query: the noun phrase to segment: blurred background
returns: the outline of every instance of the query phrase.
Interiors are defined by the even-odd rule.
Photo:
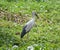
[[[60,0],[0,0],[0,50],[30,50],[28,49],[33,50],[60,50]],[[36,23],[35,21],[36,24],[31,30],[29,33],[29,39],[27,39],[27,35],[25,35],[21,41],[20,36],[21,35],[16,35],[16,33],[21,33],[22,29],[26,22],[30,20],[32,16],[32,11],[36,11],[39,17],[39,19],[36,19]]]

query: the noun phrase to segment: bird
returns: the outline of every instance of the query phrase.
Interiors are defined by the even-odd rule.
[[[35,19],[36,15],[38,19],[39,18],[36,12],[34,11],[32,12],[32,16],[31,20],[28,21],[23,28],[21,33],[21,37],[22,39],[25,35],[26,34],[29,32],[34,25],[35,23]]]

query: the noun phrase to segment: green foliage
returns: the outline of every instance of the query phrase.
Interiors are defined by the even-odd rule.
[[[40,50],[38,49],[43,50],[59,50],[60,48],[60,0],[0,0],[0,14],[1,18],[0,16],[0,50],[5,50],[9,49],[12,50],[12,47],[14,50],[18,50],[16,49],[21,50],[27,50],[27,47],[31,45],[33,46],[35,44],[39,45],[38,46],[34,46],[34,49],[35,50]],[[22,26],[24,23],[22,24],[18,24],[11,21],[9,21],[5,20],[5,17],[7,16],[3,16],[3,13],[1,17],[1,13],[2,12],[6,11],[11,13],[11,14],[15,13],[19,13],[20,12],[22,14],[24,14],[20,16],[24,17],[22,16],[25,14],[29,16],[30,18],[31,14],[31,12],[34,10],[38,13],[39,17],[40,18],[36,20],[36,25],[38,26],[33,27],[31,31],[29,33],[29,37],[30,35],[29,39],[27,39],[27,35],[25,35],[23,39],[20,39],[20,35],[15,35],[16,32],[20,32],[21,34]],[[13,46],[14,44],[18,44],[18,47],[16,48],[13,48]]]
[[[16,43],[16,42],[19,43],[19,40],[17,40],[17,37],[15,36],[15,34],[17,30],[16,29],[18,29],[18,27],[16,27],[12,22],[7,22],[8,21],[0,20],[0,46],[4,46],[5,44],[7,46],[13,45],[14,43]],[[16,31],[14,31],[15,29]],[[19,39],[19,38],[18,39]]]

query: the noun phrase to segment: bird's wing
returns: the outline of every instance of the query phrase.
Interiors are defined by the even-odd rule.
[[[31,28],[32,28],[34,24],[34,20],[31,20],[25,24],[28,26],[25,28],[26,32],[29,32]]]

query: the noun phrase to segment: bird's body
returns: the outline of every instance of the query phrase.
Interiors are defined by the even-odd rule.
[[[35,22],[34,18],[33,20],[32,18],[30,21],[26,23],[27,27],[25,28],[26,30],[27,33],[33,26]]]
[[[34,21],[33,19],[29,21],[28,21],[25,26],[24,26],[21,34],[21,38],[27,33],[30,31],[34,24],[35,19]]]
[[[21,33],[21,37],[22,39],[24,35],[30,31],[33,26],[35,22],[35,12],[33,12],[32,15],[32,19],[26,23],[24,27],[23,28],[22,32]]]

